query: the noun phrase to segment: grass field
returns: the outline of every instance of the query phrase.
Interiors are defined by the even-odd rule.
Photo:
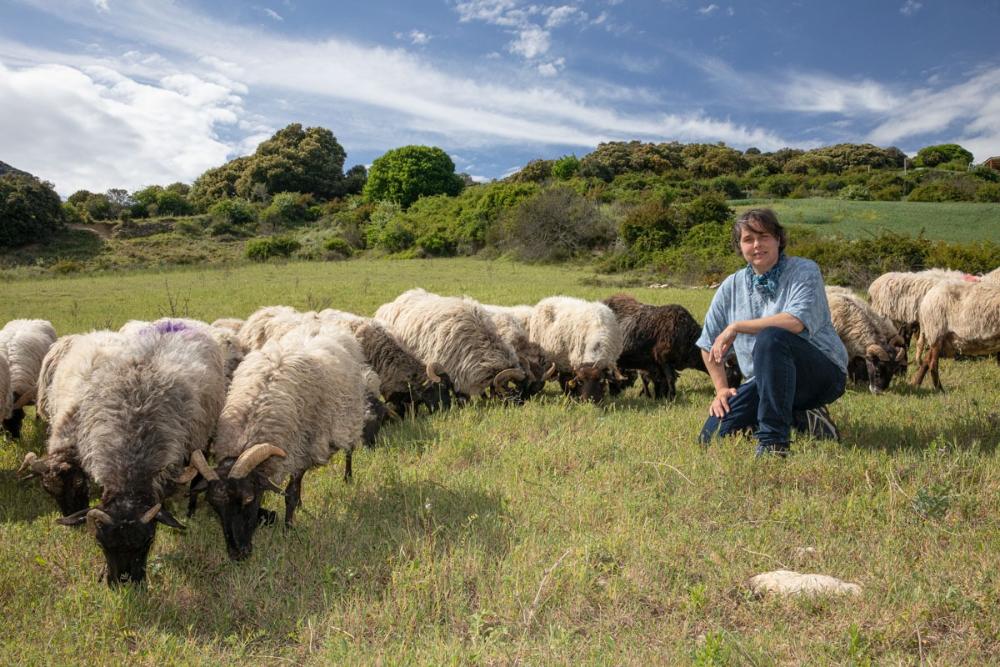
[[[754,206],[769,206],[775,210],[783,224],[803,226],[824,235],[838,235],[849,239],[876,235],[883,231],[913,236],[922,231],[927,239],[964,243],[982,240],[997,241],[1000,237],[1000,205],[993,203],[950,202],[938,203],[882,201],[850,201],[827,198],[756,200],[751,203],[737,202],[734,207],[739,212]]]
[[[569,403],[552,391],[520,409],[484,404],[391,425],[377,447],[355,456],[353,485],[342,483],[340,458],[304,478],[304,508],[294,529],[261,528],[250,560],[230,563],[217,521],[204,504],[185,534],[161,528],[151,554],[148,589],[112,591],[96,579],[104,559],[89,533],[55,525],[55,505],[39,487],[16,482],[14,472],[26,451],[44,447],[40,435],[29,428],[20,442],[0,441],[0,664],[701,664],[988,664],[1000,653],[1000,466],[996,452],[1000,436],[1000,366],[985,360],[942,363],[943,394],[897,386],[878,398],[852,388],[831,410],[845,436],[843,444],[799,439],[789,460],[753,460],[750,442],[734,441],[703,448],[694,442],[712,392],[706,375],[682,372],[677,402],[659,404],[630,393],[602,407]],[[329,306],[366,313],[413,285],[502,304],[529,302],[559,292],[597,299],[618,290],[583,270],[467,260],[304,263],[9,282],[3,285],[0,318],[47,317],[63,333],[169,314],[199,317],[244,316],[260,305]],[[834,575],[864,587],[860,598],[754,599],[743,584],[753,574],[781,568]],[[682,303],[702,318],[712,291],[628,289],[650,303]]]

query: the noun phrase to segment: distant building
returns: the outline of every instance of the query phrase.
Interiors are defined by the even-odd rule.
[[[994,170],[1000,171],[1000,156],[995,156],[987,159],[981,165],[990,168]]]

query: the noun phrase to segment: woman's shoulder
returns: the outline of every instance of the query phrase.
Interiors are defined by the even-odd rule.
[[[820,269],[817,263],[810,259],[797,256],[786,256],[786,271],[793,271],[797,273],[820,273]]]

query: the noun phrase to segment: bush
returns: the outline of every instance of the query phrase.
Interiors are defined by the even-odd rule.
[[[208,212],[213,222],[226,222],[239,227],[244,227],[256,223],[257,219],[257,211],[249,201],[241,199],[225,199],[215,203],[209,208]]]
[[[908,196],[908,201],[921,202],[973,201],[976,197],[976,186],[974,182],[968,179],[938,179],[922,183],[913,189]]]
[[[61,200],[49,183],[41,181],[32,176],[16,172],[9,172],[0,177],[0,248],[10,248],[48,240],[55,231],[62,228],[64,221],[64,214]]]
[[[312,196],[291,192],[283,192],[274,195],[270,204],[260,213],[260,222],[265,231],[271,232],[295,226],[304,223],[309,216],[309,208],[312,203]]]
[[[743,189],[738,182],[734,178],[726,176],[718,176],[710,182],[710,186],[713,191],[720,193],[725,197],[729,199],[742,199],[745,195]]]
[[[453,161],[441,148],[411,145],[391,150],[373,161],[363,190],[365,199],[369,201],[393,201],[405,209],[421,197],[442,194],[455,196],[464,188],[464,180],[456,174]]]
[[[173,227],[173,230],[180,234],[187,236],[199,236],[204,232],[205,228],[203,221],[197,218],[184,218],[176,222]]]
[[[288,257],[302,246],[296,239],[285,236],[271,236],[273,237],[257,238],[247,241],[245,248],[245,253],[248,258],[254,261],[265,261],[274,257]]]
[[[1000,202],[1000,183],[984,183],[976,189],[976,201],[983,202]]]
[[[526,261],[558,261],[576,257],[599,246],[605,246],[613,240],[614,234],[611,226],[594,203],[567,187],[562,186],[543,191],[518,205],[506,218],[503,225],[501,242],[512,250],[517,257]]]
[[[867,187],[863,185],[850,185],[843,188],[838,194],[839,199],[849,200],[868,201],[872,199],[871,193]]]
[[[324,242],[323,245],[324,250],[347,257],[353,256],[354,251],[353,246],[344,239],[340,237],[331,237]]]
[[[568,155],[558,159],[552,164],[551,171],[553,176],[561,180],[568,180],[578,173],[580,166],[580,160],[574,155]]]
[[[619,228],[619,237],[631,251],[640,255],[665,248],[673,244],[679,236],[677,221],[678,211],[670,206],[665,206],[659,202],[652,201],[631,210],[626,216]]]
[[[697,225],[714,223],[719,224],[725,224],[733,218],[735,212],[728,205],[725,199],[720,193],[710,192],[695,198],[684,207],[684,228],[690,228]]]

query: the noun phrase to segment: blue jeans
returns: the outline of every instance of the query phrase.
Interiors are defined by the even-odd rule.
[[[727,436],[750,429],[754,430],[759,444],[789,443],[794,411],[817,408],[835,401],[845,392],[846,373],[802,337],[777,327],[768,327],[757,334],[753,354],[755,377],[738,388],[736,395],[729,399],[730,412],[720,419],[710,414],[699,436],[701,443],[709,443],[714,436]]]

